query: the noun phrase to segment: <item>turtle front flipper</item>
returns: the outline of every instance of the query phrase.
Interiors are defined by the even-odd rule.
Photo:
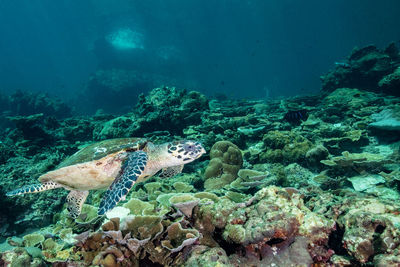
[[[71,217],[75,219],[76,218],[80,215],[82,207],[89,193],[89,191],[79,191],[73,190],[68,194],[67,199],[67,209]]]
[[[62,185],[49,181],[51,182],[48,182],[37,184],[28,185],[11,191],[6,193],[6,196],[13,196],[20,195],[28,193],[36,193],[44,191],[62,187]]]
[[[99,215],[103,215],[117,205],[119,201],[123,200],[138,178],[143,172],[145,168],[147,161],[147,154],[142,151],[138,151],[134,152],[131,152],[123,164],[121,172],[113,182],[109,188],[106,192],[100,204],[98,212]]]

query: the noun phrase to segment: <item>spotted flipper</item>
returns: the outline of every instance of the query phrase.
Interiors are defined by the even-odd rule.
[[[145,168],[147,161],[147,154],[142,151],[138,151],[132,152],[130,154],[123,164],[120,175],[115,179],[109,188],[106,192],[100,204],[98,214],[102,215],[117,205],[120,200],[123,200],[138,178],[143,172]]]
[[[82,207],[89,193],[89,191],[79,191],[73,190],[72,192],[71,190],[67,197],[67,209],[71,217],[75,219],[76,218],[80,215]]]
[[[47,182],[39,184],[28,185],[14,190],[6,193],[7,196],[13,196],[20,195],[28,193],[36,193],[40,192],[57,188],[62,187],[61,185],[50,181],[51,182]]]
[[[161,174],[159,176],[163,178],[167,178],[175,176],[177,174],[182,172],[184,165],[177,165],[179,166],[174,166],[166,168],[163,168]]]

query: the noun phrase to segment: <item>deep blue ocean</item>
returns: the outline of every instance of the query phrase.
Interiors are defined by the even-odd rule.
[[[0,92],[11,93],[17,90],[49,93],[66,100],[74,99],[87,85],[92,74],[99,70],[112,68],[136,71],[147,75],[163,76],[163,84],[196,89],[208,95],[222,93],[235,98],[259,98],[298,95],[318,92],[320,88],[319,76],[333,67],[333,63],[344,59],[354,47],[372,44],[382,47],[392,41],[400,41],[399,22],[400,2],[395,0],[376,1],[372,0],[303,1],[289,0],[275,1],[253,0],[244,1],[240,0],[205,1],[197,0],[183,1],[177,0],[119,1],[54,1],[46,0],[38,2],[26,1],[0,1]],[[148,90],[149,86],[139,84],[134,90],[141,92]],[[113,35],[119,42],[128,43],[121,46],[110,41]]]

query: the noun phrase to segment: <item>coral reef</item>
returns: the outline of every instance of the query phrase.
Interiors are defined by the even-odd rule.
[[[63,102],[59,99],[50,97],[46,94],[32,93],[18,91],[8,97],[8,104],[1,108],[8,107],[12,115],[27,116],[29,115],[42,113],[46,116],[53,116],[59,118],[64,118],[68,117],[72,115],[72,109],[67,104]]]
[[[171,134],[181,134],[181,131],[186,127],[190,125],[195,125],[201,122],[201,117],[203,112],[208,109],[208,101],[206,97],[200,93],[195,91],[187,92],[183,90],[178,90],[175,88],[164,87],[153,89],[148,96],[140,95],[138,104],[137,105],[137,113],[138,115],[137,122],[140,129],[139,133],[143,134],[150,132],[154,129],[170,131]]]
[[[63,205],[67,192],[59,190],[21,197],[0,199],[0,237],[3,242],[0,246],[0,265],[15,266],[193,266],[398,266],[400,251],[399,213],[400,185],[400,102],[398,89],[400,56],[394,44],[383,50],[370,46],[354,50],[347,61],[322,77],[324,93],[316,95],[273,100],[228,100],[224,98],[209,100],[202,93],[167,87],[155,88],[146,95],[131,94],[139,100],[135,107],[127,100],[124,114],[108,115],[99,110],[94,116],[63,118],[72,111],[61,103],[43,96],[18,93],[12,99],[21,106],[10,108],[11,97],[0,96],[4,117],[0,124],[3,129],[0,141],[0,172],[2,193],[35,181],[37,177],[57,167],[62,160],[95,141],[119,137],[144,137],[157,143],[177,139],[192,139],[201,141],[210,155],[186,166],[184,172],[169,178],[156,175],[145,182],[135,184],[123,203],[103,217],[96,216],[102,190],[90,195],[80,217],[73,221]],[[125,95],[130,82],[135,80],[134,73],[116,70],[95,74],[91,85],[107,87],[108,93]],[[296,111],[306,111],[308,116],[294,122],[289,116],[296,116]]]

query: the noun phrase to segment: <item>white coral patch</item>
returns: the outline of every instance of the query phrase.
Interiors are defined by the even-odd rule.
[[[124,207],[119,206],[110,210],[106,213],[106,217],[109,219],[114,218],[119,218],[121,219],[127,216],[130,212],[130,210],[129,209]]]

